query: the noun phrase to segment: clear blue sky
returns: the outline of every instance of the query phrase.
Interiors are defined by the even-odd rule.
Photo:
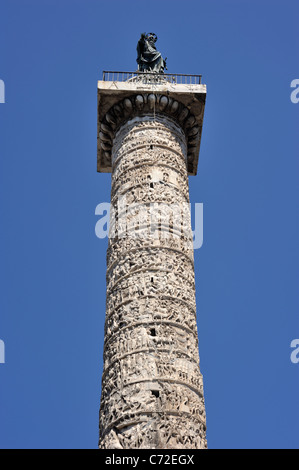
[[[96,173],[96,92],[102,70],[136,70],[136,44],[142,31],[154,31],[159,36],[157,47],[168,60],[169,72],[202,74],[208,90],[198,175],[190,178],[191,201],[204,203],[204,245],[195,255],[200,354],[205,390],[209,448],[298,447],[298,409],[299,365],[290,362],[290,341],[299,337],[298,302],[298,144],[299,105],[290,101],[290,82],[299,76],[298,1],[280,0],[113,1],[89,0],[0,0],[0,78],[6,83],[6,104],[0,104],[0,337],[6,345],[6,364],[0,364],[0,448],[93,448],[97,447],[105,304],[105,270],[107,242],[96,238],[94,229],[97,218],[94,213],[96,204],[110,200],[110,175]]]

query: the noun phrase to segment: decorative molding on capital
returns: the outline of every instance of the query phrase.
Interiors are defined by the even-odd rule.
[[[141,85],[137,83],[117,82],[99,82],[98,87],[98,172],[112,172],[112,149],[115,136],[118,130],[128,121],[138,116],[166,116],[179,125],[185,135],[187,144],[187,167],[189,175],[195,175],[197,171],[198,156],[200,145],[204,111],[206,92],[206,85],[175,85],[167,83],[158,85]]]

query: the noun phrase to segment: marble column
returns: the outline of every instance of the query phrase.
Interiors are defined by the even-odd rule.
[[[206,449],[206,423],[202,376],[199,365],[195,294],[194,265],[189,205],[188,174],[196,174],[206,90],[204,85],[196,85],[201,89],[165,89],[170,86],[166,82],[161,90],[143,85],[142,93],[138,83],[118,83],[116,89],[109,87],[106,82],[99,82],[99,171],[111,171],[111,220],[107,259],[107,292],[103,373],[100,415],[100,436],[99,447],[105,449],[131,449],[136,448],[159,449]],[[195,91],[198,95],[194,106]]]

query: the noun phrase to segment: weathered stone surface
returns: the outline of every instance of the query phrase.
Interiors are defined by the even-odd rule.
[[[180,122],[185,120],[189,114],[172,100],[171,105],[164,95],[157,101],[150,96],[138,95],[135,101],[123,101],[126,115],[113,131],[113,120],[119,119],[115,110],[111,114],[111,146],[112,184],[111,199],[116,217],[110,228],[111,232],[107,254],[107,296],[101,406],[100,411],[100,448],[107,449],[157,448],[174,449],[206,449],[206,431],[202,376],[199,367],[192,240],[190,213],[177,225],[174,213],[168,217],[167,208],[176,204],[180,208],[189,203],[188,176],[188,137]],[[148,209],[152,203],[164,204],[150,236],[146,232],[151,220]],[[126,212],[126,222],[135,229],[128,234],[120,223],[122,212]],[[151,114],[158,101],[161,109],[170,106],[169,114]],[[133,106],[148,107],[144,113],[136,116],[130,114]],[[119,197],[126,197],[126,206],[118,206]],[[142,207],[142,219],[135,209],[136,205]],[[194,129],[193,117],[189,118],[189,128]],[[110,135],[107,128],[102,126],[105,137]],[[103,116],[105,127],[110,120]]]
[[[99,117],[98,140],[98,172],[112,172],[112,146],[116,131],[128,120],[138,116],[151,115],[155,116],[159,115],[171,117],[175,122],[179,123],[186,140],[188,174],[193,175],[197,174],[198,156],[199,152],[206,96],[206,86],[202,84],[172,84],[163,79],[154,85],[145,81],[141,77],[124,82],[98,81],[98,111]]]

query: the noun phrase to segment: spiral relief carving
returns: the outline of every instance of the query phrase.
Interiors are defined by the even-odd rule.
[[[189,203],[188,174],[188,156],[200,134],[200,130],[189,110],[178,101],[162,94],[145,93],[132,97],[126,98],[109,109],[101,123],[100,142],[112,164],[112,180],[111,199],[115,217],[112,223],[107,255],[107,293],[103,374],[100,416],[100,448],[107,449],[156,448],[174,448],[195,449],[206,448],[206,431],[202,376],[200,371],[196,319],[195,288],[190,214],[182,219],[179,231],[174,215],[170,215],[166,224],[167,207],[176,204],[180,208]],[[146,231],[152,215],[147,209],[154,204],[164,204],[149,236]],[[120,228],[120,219],[125,212],[127,226]],[[144,207],[143,219],[135,207]],[[126,206],[119,206],[119,198],[125,198]],[[134,227],[134,234],[127,233],[128,227]]]

